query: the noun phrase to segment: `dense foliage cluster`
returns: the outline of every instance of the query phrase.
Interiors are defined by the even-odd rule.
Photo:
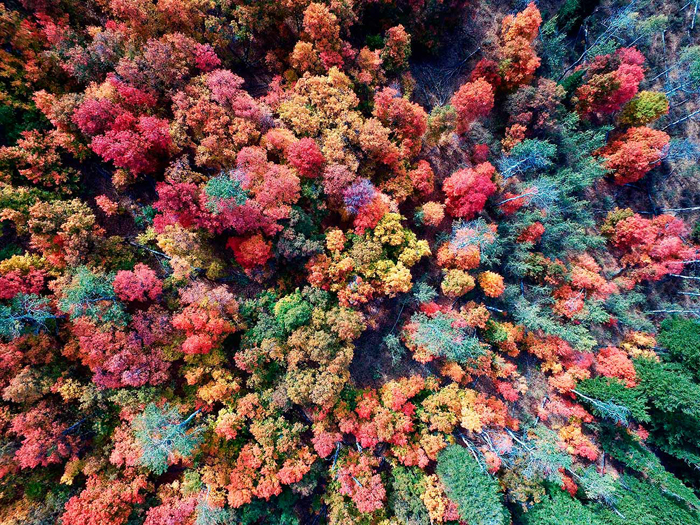
[[[699,524],[700,518],[700,299],[698,203],[696,114],[700,114],[700,46],[695,45],[697,2],[624,1],[523,3],[466,1],[20,0],[0,7],[0,525],[128,525],[319,524],[340,525],[546,525]]]

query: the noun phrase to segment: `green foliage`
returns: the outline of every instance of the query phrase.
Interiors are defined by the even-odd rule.
[[[15,255],[21,255],[22,251],[21,247],[15,244],[8,243],[0,248],[0,261],[10,258]],[[2,235],[2,223],[0,223],[0,235]]]
[[[560,31],[558,27],[560,17],[556,16],[546,21],[540,28],[540,37],[542,44],[542,49],[541,54],[547,72],[547,76],[553,76],[558,74],[562,67],[567,51],[565,43],[566,36],[565,31]]]
[[[285,491],[271,502],[267,502],[262,500],[256,500],[238,510],[235,515],[238,521],[232,523],[240,523],[240,525],[300,525],[299,519],[295,515],[293,506],[294,502],[293,494],[289,491]],[[233,522],[223,522],[227,525]]]
[[[599,426],[599,438],[603,450],[613,458],[635,471],[643,474],[650,483],[658,487],[664,493],[695,508],[700,508],[700,501],[694,492],[672,474],[665,469],[658,457],[643,445],[632,435],[625,431],[620,432],[619,428],[604,424]]]
[[[532,302],[520,295],[519,290],[511,289],[510,294],[506,288],[507,297],[516,297],[511,300],[511,310],[517,323],[521,324],[529,330],[534,331],[540,330],[546,334],[560,337],[571,344],[580,351],[589,352],[595,347],[596,341],[585,326],[573,324],[565,324],[554,318],[551,309],[547,308],[536,300]]]
[[[392,364],[396,365],[402,360],[406,353],[406,349],[401,342],[399,337],[393,333],[389,333],[383,338],[383,342],[389,352],[392,362]]]
[[[572,459],[570,455],[561,449],[558,438],[555,432],[540,424],[533,429],[534,437],[525,444],[517,442],[516,454],[522,457],[524,461],[523,474],[529,480],[545,480],[549,482],[562,484],[562,471],[572,469]]]
[[[636,331],[654,331],[654,324],[645,316],[639,313],[639,306],[646,302],[646,297],[641,293],[637,291],[632,291],[625,293],[613,294],[606,299],[605,303],[605,307],[617,320],[619,324],[626,326]]]
[[[614,510],[607,507],[597,506],[596,514],[606,525],[625,525],[629,524],[642,525],[692,525],[700,522],[700,516],[697,512],[689,508],[683,503],[663,492],[656,486],[632,476],[626,475],[619,480],[616,495]]]
[[[274,306],[274,313],[276,322],[288,333],[299,327],[305,324],[311,319],[312,307],[309,303],[302,298],[302,294],[297,289],[297,291],[280,299]]]
[[[598,501],[612,508],[617,501],[618,487],[616,477],[608,473],[601,474],[596,466],[590,465],[576,472],[575,478],[584,491],[587,499]]]
[[[693,376],[681,364],[660,362],[644,359],[639,359],[634,362],[640,383],[638,387],[646,398],[651,418],[649,428],[651,433],[650,441],[666,453],[690,464],[700,466],[700,405],[696,402],[700,397],[700,384],[696,383]]]
[[[48,299],[40,297],[34,294],[27,294],[19,293],[6,305],[0,305],[0,338],[13,339],[27,333],[37,333],[49,330],[49,322],[57,317],[51,311]]]
[[[87,317],[96,322],[102,323],[109,322],[119,325],[125,325],[129,317],[123,306],[118,300],[112,287],[113,276],[93,273],[86,267],[82,266],[77,268],[69,283],[62,291],[62,297],[58,302],[59,309],[65,313],[69,314],[72,320],[79,317]]]
[[[451,445],[439,453],[436,472],[445,486],[449,498],[457,504],[460,516],[471,524],[476,525],[507,525],[510,521],[510,515],[500,499],[498,482],[485,473],[468,450],[458,445]]]
[[[556,16],[557,22],[561,30],[568,33],[578,30],[584,18],[590,14],[600,2],[596,0],[580,1],[582,0],[565,0],[559,9]]]
[[[414,343],[419,346],[426,348],[429,353],[437,357],[443,357],[458,362],[465,362],[483,355],[485,351],[477,337],[470,334],[466,328],[454,326],[454,319],[440,311],[431,318],[421,312],[417,312],[411,317],[411,322],[416,328],[412,335]]]
[[[627,425],[629,421],[629,416],[640,422],[649,422],[649,416],[645,406],[646,399],[640,390],[635,388],[627,388],[620,380],[598,376],[580,382],[577,386],[575,392],[580,395],[582,403],[590,408],[596,416],[609,419],[616,423]]]
[[[640,383],[639,388],[649,400],[651,406],[659,412],[668,414],[673,413],[695,419],[700,418],[700,406],[694,400],[700,399],[700,387],[680,364],[658,362],[648,359],[637,359],[634,363]]]
[[[211,506],[205,497],[198,502],[195,512],[195,520],[194,525],[226,525],[234,522],[236,515],[231,509]]]
[[[186,458],[191,456],[199,443],[201,428],[188,429],[188,424],[199,410],[183,420],[177,408],[166,404],[161,407],[151,403],[132,422],[135,440],[141,448],[140,464],[157,475],[163,474],[177,457]]]
[[[134,221],[136,225],[139,229],[144,229],[148,226],[152,224],[156,213],[155,209],[151,206],[145,206],[140,208],[139,208],[137,212],[134,217]]]
[[[398,466],[392,470],[392,486],[393,490],[390,494],[389,499],[389,504],[393,510],[397,518],[405,525],[422,525],[430,522],[429,514],[420,496],[424,493],[423,480],[423,474],[419,468]]]
[[[567,76],[560,82],[562,86],[565,90],[568,96],[571,96],[583,82],[583,78],[585,74],[585,69],[580,69],[582,70],[575,71]]]
[[[508,154],[501,157],[498,162],[498,168],[502,177],[506,179],[515,176],[521,177],[525,174],[535,171],[539,173],[546,170],[553,165],[552,159],[556,154],[557,149],[555,145],[543,140],[530,139],[526,139],[515,146]]]
[[[603,525],[604,522],[599,519],[588,507],[559,488],[553,488],[545,498],[539,503],[535,505],[527,512],[523,516],[523,521],[525,525]]]
[[[241,185],[241,181],[234,177],[227,175],[218,175],[208,180],[204,187],[207,198],[206,206],[212,213],[217,214],[226,206],[241,206],[248,200],[248,193]]]
[[[672,359],[682,363],[684,367],[693,373],[696,379],[700,379],[700,323],[695,320],[675,317],[674,318],[663,320],[657,340],[659,345],[667,349]]]
[[[434,287],[431,286],[424,281],[419,281],[414,285],[413,290],[413,296],[415,300],[420,304],[428,303],[434,300],[438,295],[438,294]]]
[[[43,114],[36,109],[33,104],[27,109],[22,108],[8,104],[3,104],[0,108],[0,146],[10,146],[15,144],[20,137],[22,132],[29,131],[46,127],[47,122]]]

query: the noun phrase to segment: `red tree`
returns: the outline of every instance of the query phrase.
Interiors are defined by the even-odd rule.
[[[451,105],[455,107],[459,118],[457,128],[457,133],[465,133],[469,128],[472,122],[478,118],[485,116],[490,112],[494,105],[494,89],[490,83],[482,78],[463,84],[453,96],[451,100]]]
[[[616,184],[622,185],[638,181],[666,156],[670,137],[664,132],[646,127],[630,128],[630,129],[620,137],[614,140],[598,153],[603,156],[605,165],[608,169],[613,170],[614,179]]]
[[[495,173],[495,167],[486,161],[473,168],[464,168],[454,173],[444,181],[443,188],[447,198],[445,202],[447,210],[452,216],[471,219],[483,209],[488,198],[496,191],[496,187],[492,180]]]
[[[304,138],[288,146],[287,152],[287,159],[300,175],[307,178],[317,178],[321,173],[324,162],[324,158],[318,146],[314,140],[310,138]]]
[[[586,115],[593,113],[612,113],[618,110],[636,95],[640,83],[644,78],[644,70],[642,66],[645,60],[644,56],[634,48],[621,48],[611,55],[605,55],[597,56],[589,67],[587,73],[588,81],[577,89],[575,99],[579,113]]]
[[[143,503],[145,498],[141,492],[146,488],[147,484],[145,478],[141,476],[137,477],[132,481],[110,480],[102,479],[96,476],[92,476],[88,478],[86,487],[80,494],[71,498],[66,505],[65,511],[61,518],[63,523],[74,525],[122,525],[126,523],[133,509],[133,505]]]
[[[113,286],[116,294],[121,300],[143,302],[157,299],[162,291],[162,283],[157,277],[154,271],[144,264],[139,263],[135,267],[133,271],[120,271],[116,274]]]

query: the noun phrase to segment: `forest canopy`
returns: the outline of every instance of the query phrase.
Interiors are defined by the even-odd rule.
[[[555,0],[498,2],[471,0],[9,0],[0,8],[0,525],[648,525],[700,524],[700,128],[700,55],[698,1],[624,0]]]

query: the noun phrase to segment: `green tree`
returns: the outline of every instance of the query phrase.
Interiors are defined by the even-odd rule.
[[[458,445],[450,445],[438,455],[437,473],[446,488],[449,498],[457,504],[460,516],[466,521],[473,525],[505,525],[510,523],[510,515],[500,499],[498,482],[484,471],[468,450]]]
[[[113,276],[94,273],[84,266],[77,268],[69,283],[62,291],[62,297],[58,302],[59,309],[70,315],[71,319],[82,317],[87,317],[98,323],[112,322],[119,325],[125,325],[129,317],[123,306],[118,300],[112,286]]]
[[[199,411],[199,409],[183,420],[177,408],[166,404],[161,407],[151,403],[134,420],[132,424],[135,438],[142,451],[140,463],[152,472],[158,475],[163,474],[176,457],[188,457],[193,453],[200,441],[201,428],[188,429],[189,424]]]
[[[13,339],[27,333],[35,333],[48,330],[48,323],[57,318],[51,311],[49,304],[49,300],[34,294],[27,294],[19,293],[10,301],[8,305],[0,305],[0,338]]]
[[[389,496],[389,504],[393,510],[397,518],[405,525],[421,525],[431,522],[426,508],[421,498],[424,491],[423,482],[423,474],[419,468],[398,466],[392,470],[392,486],[393,490]]]
[[[700,323],[695,320],[676,317],[662,321],[661,328],[658,337],[658,344],[668,350],[670,356],[673,360],[681,363],[694,374],[696,379],[700,379]]]
[[[645,404],[646,400],[639,389],[626,387],[622,382],[614,378],[599,376],[579,382],[574,392],[579,396],[584,404],[591,408],[595,416],[609,419],[616,423],[628,425],[630,416],[640,422],[649,422],[649,417]]]
[[[429,353],[437,357],[444,357],[455,362],[464,362],[478,357],[484,354],[484,349],[477,337],[469,333],[466,328],[454,326],[454,319],[440,311],[432,317],[419,312],[412,316],[411,323],[415,325],[415,330],[412,335],[414,343],[418,346],[426,348]]]
[[[602,525],[605,523],[597,517],[590,509],[579,501],[557,487],[552,489],[546,497],[539,503],[534,506],[527,512],[523,515],[525,525]]]

